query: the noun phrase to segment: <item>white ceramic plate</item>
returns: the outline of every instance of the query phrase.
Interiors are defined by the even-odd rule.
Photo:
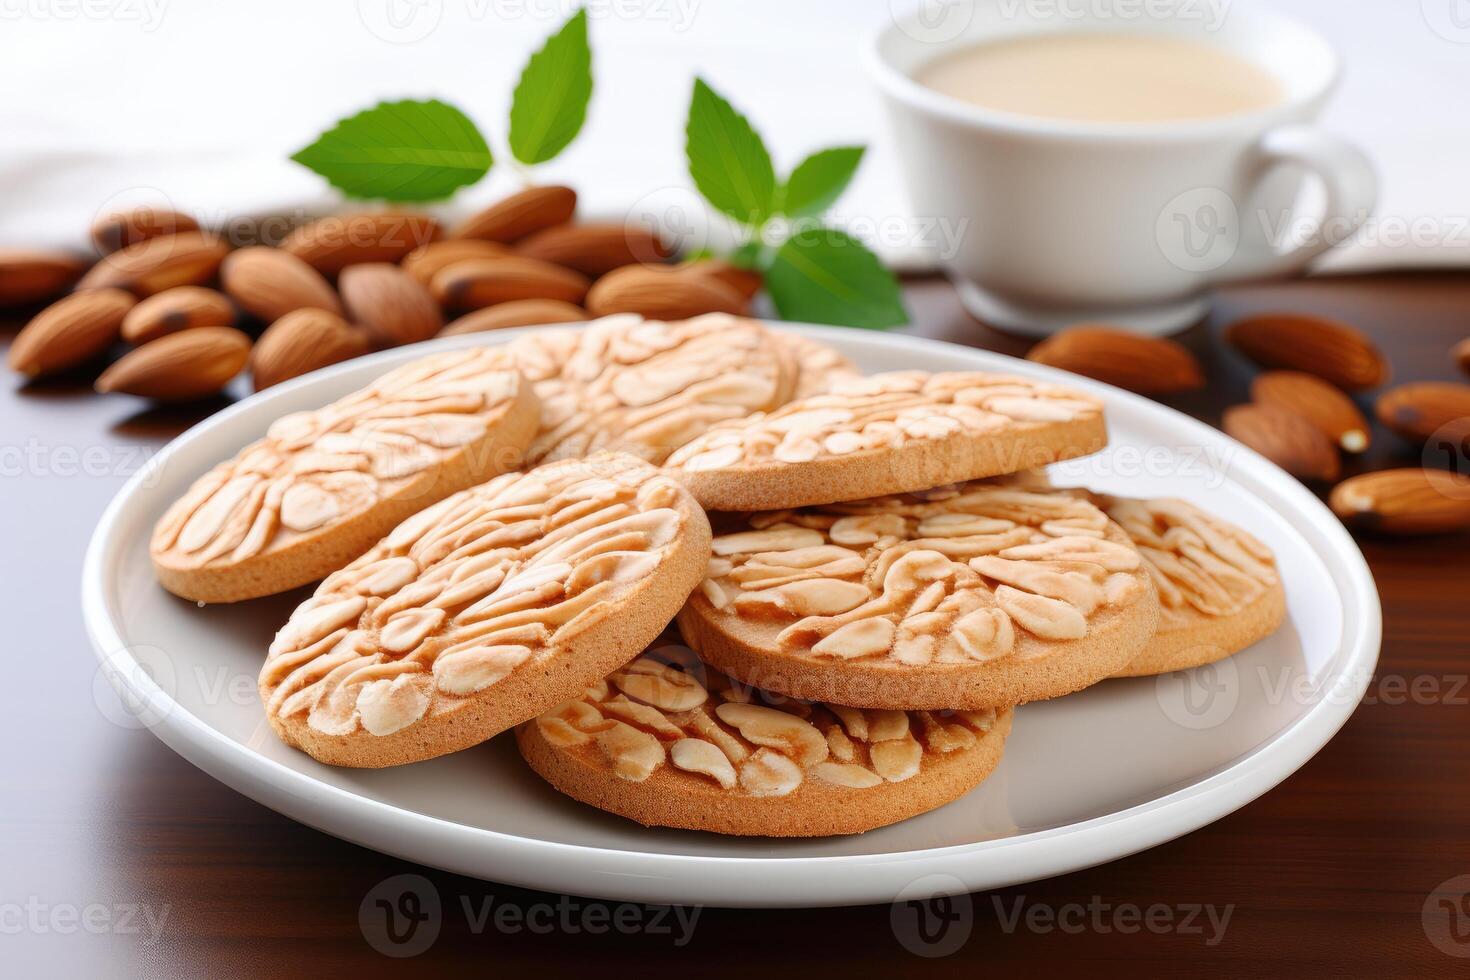
[[[194,478],[262,433],[280,414],[319,406],[434,348],[503,341],[515,332],[465,337],[387,352],[306,376],[233,405],[178,438],[122,490],[98,523],[85,565],[82,595],[86,624],[107,678],[165,743],[222,782],[294,819],[362,845],[451,871],[540,889],[620,900],[735,906],[808,906],[889,902],[916,882],[926,893],[974,891],[1053,875],[1121,857],[1196,829],[1251,801],[1287,777],[1323,746],[1350,716],[1373,673],[1380,641],[1380,607],[1371,575],[1352,540],[1319,501],[1279,469],[1211,428],[1138,396],[995,354],[903,336],[826,328],[801,328],[853,357],[864,369],[991,369],[1066,381],[1105,397],[1112,445],[1100,456],[1052,467],[1053,478],[1125,493],[1183,496],[1247,528],[1274,547],[1285,580],[1290,620],[1275,636],[1219,665],[1152,679],[1112,680],[1072,697],[1021,707],[1003,764],[979,789],[951,805],[901,824],[854,837],[810,840],[740,839],[640,827],[559,796],[522,765],[508,736],[453,756],[385,771],[327,768],[277,742],[254,695],[257,669],[272,635],[307,591],[231,606],[199,607],[166,594],[150,573],[146,542],[155,520]]]

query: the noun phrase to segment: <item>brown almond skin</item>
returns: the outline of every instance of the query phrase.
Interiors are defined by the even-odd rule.
[[[1375,414],[1383,425],[1410,442],[1422,446],[1436,436],[1458,443],[1470,436],[1470,385],[1448,382],[1427,381],[1403,384],[1383,392],[1375,402]]]
[[[451,231],[450,238],[482,239],[509,244],[543,229],[569,222],[575,211],[578,196],[571,188],[556,185],[527,188],[498,201],[467,219]]]
[[[254,387],[258,391],[309,372],[362,355],[371,349],[371,344],[362,330],[353,327],[337,314],[323,310],[307,308],[286,314],[265,330],[257,340],[250,361]]]
[[[746,311],[747,303],[735,289],[716,278],[676,267],[639,265],[620,268],[600,278],[586,295],[586,308],[596,317],[619,313],[638,313],[650,319],[677,320],[714,312],[740,314]]]
[[[515,250],[517,254],[568,267],[594,279],[615,269],[634,264],[660,262],[672,255],[672,249],[650,230],[640,226],[615,223],[565,224],[548,228],[530,235],[517,243]]]
[[[339,288],[348,317],[363,327],[374,341],[383,346],[394,346],[427,340],[437,334],[443,325],[442,314],[434,298],[424,286],[398,266],[388,263],[366,263],[345,268],[339,279]]]
[[[1263,368],[1295,370],[1317,375],[1347,391],[1362,391],[1386,383],[1390,375],[1388,362],[1373,342],[1360,330],[1340,321],[1315,315],[1288,313],[1271,313],[1248,317],[1232,323],[1225,331],[1225,340]]]
[[[104,288],[70,295],[43,309],[17,334],[9,349],[8,362],[13,370],[32,378],[56,373],[81,364],[102,353],[117,340],[124,318],[137,302],[134,296],[120,289]]]
[[[269,324],[295,309],[313,308],[341,314],[342,307],[336,292],[322,274],[298,257],[282,250],[265,246],[252,246],[237,251],[228,256],[221,265],[220,276],[223,289],[242,309]]]
[[[518,300],[535,299],[550,299],[578,305],[587,294],[589,283],[587,278],[574,270],[528,258],[512,256],[499,259],[469,260],[451,264],[433,277],[431,289],[434,296],[446,309],[471,310]]]
[[[1256,451],[1299,479],[1330,482],[1337,479],[1341,470],[1341,461],[1335,448],[1323,432],[1303,417],[1274,405],[1248,403],[1225,410],[1222,427],[1226,433]]]
[[[228,297],[211,288],[195,286],[179,286],[156,294],[139,302],[125,316],[121,326],[121,338],[129,344],[140,345],[178,331],[205,326],[232,326],[236,318],[236,308]]]
[[[1356,529],[1403,535],[1442,534],[1470,529],[1470,478],[1450,471],[1404,468],[1369,473],[1349,478],[1333,489],[1329,498],[1331,509],[1348,525]]]
[[[724,259],[713,258],[690,261],[682,264],[680,268],[692,273],[711,276],[731,287],[749,303],[763,287],[763,277],[757,270],[740,267]]]
[[[1145,336],[1104,325],[1078,325],[1062,331],[1039,343],[1027,355],[1028,360],[1069,371],[1140,393],[1151,394],[1173,393],[1199,389],[1205,385],[1205,376],[1197,359],[1189,350],[1176,342],[1165,338]]]
[[[126,246],[104,257],[77,282],[77,290],[112,287],[127,289],[142,298],[179,286],[205,284],[213,280],[230,247],[225,241],[209,233],[191,231],[177,234],[152,237]]]
[[[1303,417],[1315,425],[1343,450],[1360,454],[1370,446],[1370,425],[1358,406],[1337,387],[1314,375],[1295,371],[1269,371],[1258,375],[1251,384],[1252,400],[1262,404],[1273,404]]]
[[[439,336],[454,336],[522,326],[582,322],[590,318],[587,311],[575,305],[557,300],[532,299],[508,302],[484,308],[467,314],[451,322],[440,332]]]
[[[94,223],[91,230],[92,241],[102,254],[108,254],[150,238],[200,230],[200,225],[193,217],[172,209],[148,205],[140,205],[111,211],[99,217]]]
[[[68,253],[57,251],[15,248],[0,248],[0,306],[11,306],[48,301],[60,296],[76,282],[86,269],[86,264],[80,259]]]
[[[318,219],[293,230],[280,244],[281,249],[300,258],[327,277],[334,277],[346,266],[370,262],[398,262],[415,249],[438,239],[442,233],[439,224],[428,216],[411,212],[389,211],[342,216],[331,216]]]
[[[425,287],[431,286],[433,277],[441,270],[454,263],[471,259],[487,259],[502,258],[513,254],[511,247],[495,242],[473,239],[446,239],[419,247],[405,256],[400,266]]]
[[[249,336],[232,327],[212,326],[170,334],[135,349],[110,366],[96,381],[96,390],[103,393],[120,392],[161,401],[188,401],[216,394],[245,367],[250,355],[251,343]]]
[[[1470,337],[1456,344],[1451,353],[1459,369],[1465,374],[1470,375]]]

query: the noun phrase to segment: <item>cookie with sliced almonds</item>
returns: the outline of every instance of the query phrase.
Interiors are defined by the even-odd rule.
[[[1145,676],[1189,668],[1223,659],[1274,633],[1285,617],[1285,595],[1271,550],[1248,532],[1183,500],[1169,498],[1141,499],[1093,495],[1089,498],[1126,532],[1139,552],[1159,597],[1161,612],[1158,628],[1140,655],[1118,672],[1118,676]]]
[[[503,476],[452,496],[404,522],[358,559],[326,579],[279,632],[262,667],[259,686],[269,722],[283,740],[327,764],[379,768],[427,759],[474,745],[567,700],[638,655],[661,632],[699,580],[709,554],[709,522],[687,491],[649,465],[624,454],[565,461]]]
[[[978,372],[935,373],[905,371],[835,381],[827,392],[793,401],[773,411],[712,428],[670,454],[665,466],[709,509],[736,511],[767,510],[869,498],[1016,472],[1097,451],[1107,443],[1101,401],[1073,389],[1015,376]]]
[[[791,699],[744,685],[700,663],[687,649],[670,642],[654,648],[580,694],[516,729],[522,757],[552,786],[576,800],[643,824],[742,835],[793,837],[859,833],[924,813],[957,799],[981,783],[999,763],[1013,718],[1010,709],[973,711],[869,710]]]
[[[978,482],[917,494],[756,514],[719,529],[706,579],[679,615],[681,633],[709,664],[752,685],[797,697],[870,708],[923,709],[1002,707],[1071,693],[1121,670],[1141,652],[1158,622],[1158,603],[1140,556],[1126,535],[1093,504],[1064,493],[1036,492]]]
[[[861,373],[854,363],[834,348],[810,337],[773,328],[772,333],[780,343],[790,351],[796,362],[798,377],[793,397],[798,399],[826,392],[836,383],[860,377]]]
[[[271,425],[264,437],[199,478],[158,522],[149,548],[157,576],[168,591],[201,602],[231,602],[273,594],[313,582],[345,565],[409,515],[460,490],[520,466],[538,425],[541,407],[530,383],[488,352],[471,350],[432,355],[388,372],[368,386],[321,409],[282,416]]]
[[[718,313],[678,322],[648,321],[630,313],[602,318],[581,328],[532,332],[501,348],[508,363],[532,378],[543,403],[542,429],[530,451],[535,461],[577,457],[608,451],[629,452],[654,463],[716,424],[786,404],[795,392],[800,370],[795,350],[778,341],[774,333],[755,321]]]

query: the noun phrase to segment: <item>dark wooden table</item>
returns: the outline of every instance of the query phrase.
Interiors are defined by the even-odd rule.
[[[164,411],[127,398],[91,396],[82,377],[27,387],[8,374],[0,383],[5,683],[0,688],[0,731],[6,764],[0,801],[0,976],[404,975],[468,968],[493,975],[643,970],[671,963],[704,974],[757,977],[791,969],[900,976],[917,970],[1034,972],[1106,968],[1211,975],[1256,974],[1417,976],[1467,974],[1470,954],[1470,903],[1462,895],[1451,928],[1421,920],[1430,893],[1470,869],[1470,539],[1361,540],[1385,602],[1385,640],[1380,669],[1365,702],[1329,746],[1278,789],[1211,826],[1153,850],[1094,869],[971,898],[968,940],[945,959],[914,956],[888,906],[794,912],[702,910],[690,936],[647,913],[491,884],[413,866],[299,826],[210,779],[142,730],[117,723],[116,700],[100,685],[78,615],[79,569],[84,546],[106,501],[149,452],[220,404]],[[1396,275],[1237,288],[1218,296],[1212,320],[1185,336],[1211,369],[1211,388],[1175,404],[1211,422],[1243,396],[1251,372],[1217,342],[1219,325],[1248,310],[1301,309],[1342,316],[1381,342],[1401,379],[1453,378],[1447,348],[1470,332],[1470,276]],[[442,898],[443,926],[431,950],[413,959],[390,959],[375,950],[359,925],[359,906],[380,881],[401,874],[423,874]],[[1018,353],[1026,344],[974,324],[941,282],[923,281],[908,289],[917,334]],[[1202,915],[1188,927],[1128,928],[1159,902],[1177,924],[1197,905],[1232,910],[1222,937]],[[1381,432],[1367,466],[1414,460],[1416,454]],[[1008,922],[1017,902],[1060,916],[1060,926]],[[607,915],[635,925],[606,933]]]

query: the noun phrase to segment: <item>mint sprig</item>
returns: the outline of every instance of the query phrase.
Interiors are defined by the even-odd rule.
[[[458,109],[439,100],[386,102],[343,119],[291,158],[317,172],[350,197],[379,198],[397,201],[430,201],[447,197],[460,187],[478,181],[490,168],[494,160],[486,141],[468,117]]]
[[[686,150],[690,175],[697,189],[713,207],[746,226],[750,238],[726,257],[738,266],[762,268],[767,293],[783,319],[882,329],[908,322],[897,281],[868,248],[847,233],[822,226],[816,219],[830,208],[850,182],[865,152],[862,146],[836,147],[814,153],[801,162],[782,184],[777,183],[769,151],[751,123],[701,79],[695,79],[686,126]],[[773,218],[793,218],[795,232],[776,248],[767,242]]]
[[[581,9],[529,59],[515,89],[510,114],[509,145],[516,160],[526,164],[543,163],[559,154],[576,136],[584,123],[593,85],[586,9]]]

